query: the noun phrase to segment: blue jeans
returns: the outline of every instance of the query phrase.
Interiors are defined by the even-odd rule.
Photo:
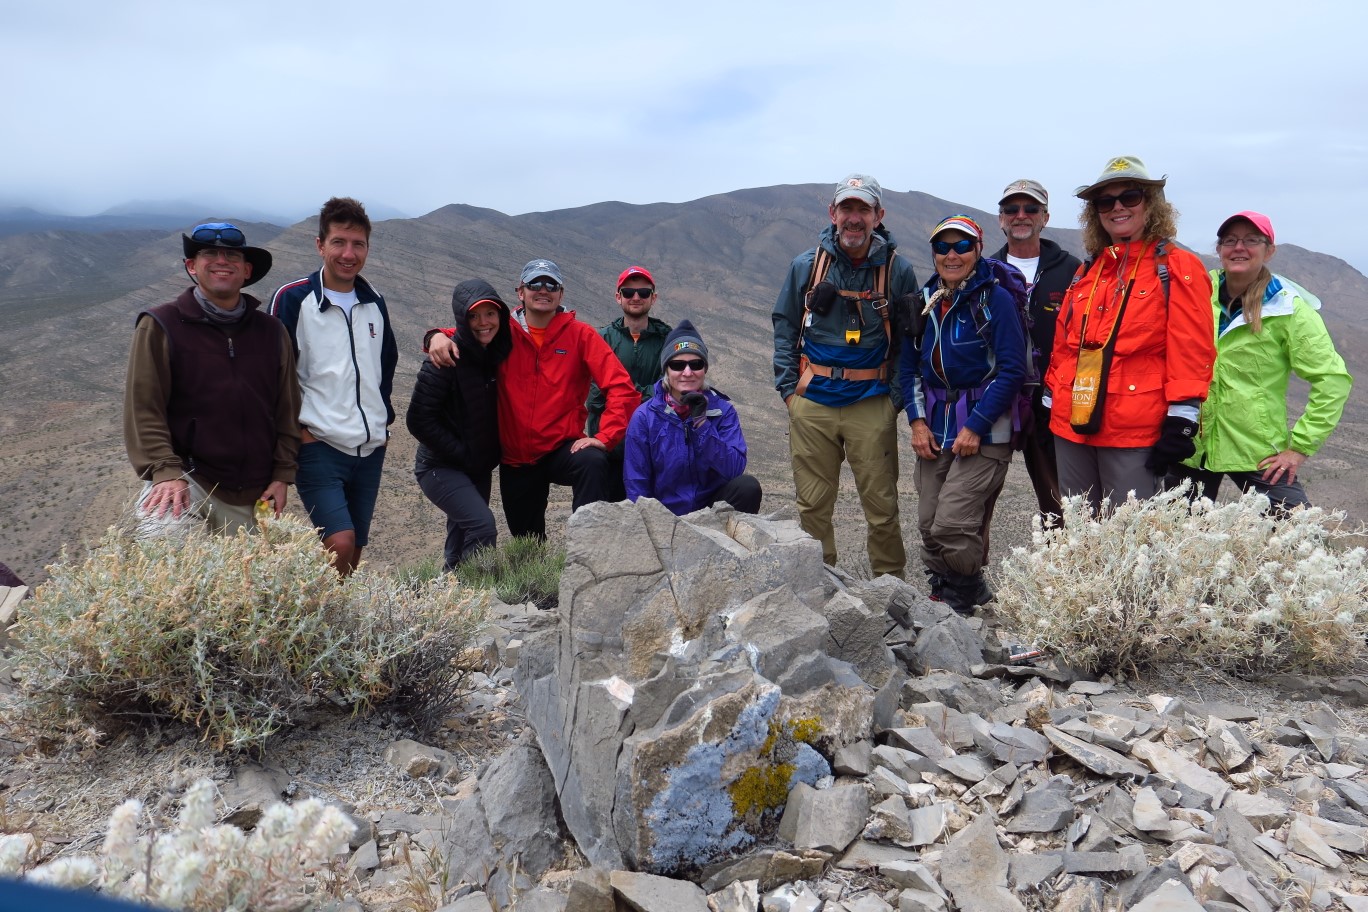
[[[299,451],[296,484],[297,492],[313,523],[324,540],[339,532],[354,530],[357,548],[366,545],[380,485],[386,448],[382,446],[363,457],[342,452],[322,441],[302,444]]]
[[[488,505],[491,492],[492,472],[476,473],[472,474],[446,467],[433,467],[416,475],[417,481],[425,496],[445,513],[447,518],[444,552],[444,570],[451,571],[480,547],[495,545],[497,533],[494,517]]]

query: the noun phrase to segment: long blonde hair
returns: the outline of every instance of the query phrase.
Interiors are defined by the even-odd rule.
[[[1179,213],[1173,205],[1167,201],[1162,187],[1138,185],[1145,195],[1146,216],[1142,236],[1136,240],[1155,240],[1176,237]],[[1102,225],[1099,214],[1093,202],[1089,200],[1085,204],[1079,218],[1083,234],[1083,245],[1089,257],[1095,257],[1107,247],[1113,245],[1110,236]]]
[[[1272,279],[1272,273],[1264,263],[1252,284],[1239,295],[1241,302],[1242,310],[1246,323],[1254,334],[1261,333],[1261,311],[1269,283]],[[1225,279],[1225,271],[1222,269],[1222,278]]]

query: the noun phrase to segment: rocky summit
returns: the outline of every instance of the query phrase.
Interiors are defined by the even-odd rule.
[[[574,514],[557,612],[508,607],[488,649],[512,674],[533,735],[496,759],[442,808],[442,819],[410,822],[416,841],[445,841],[452,872],[485,889],[461,901],[565,912],[704,912],[997,912],[1022,909],[1247,912],[1284,909],[1368,911],[1368,740],[1320,703],[1299,716],[1128,690],[1109,681],[1082,680],[1061,663],[1009,664],[1016,647],[989,621],[962,618],[897,579],[855,580],[823,566],[819,546],[789,520],[709,510],[679,518],[645,498],[637,503],[595,504]],[[394,747],[390,761],[414,775],[442,776],[444,758],[407,742]]]

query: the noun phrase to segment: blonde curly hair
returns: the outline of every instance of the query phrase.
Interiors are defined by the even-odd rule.
[[[1085,204],[1079,218],[1083,234],[1083,245],[1089,257],[1094,257],[1113,243],[1103,225],[1093,200],[1105,190],[1110,188],[1112,192],[1121,187],[1133,187],[1145,193],[1145,224],[1140,237],[1132,239],[1145,241],[1176,237],[1179,212],[1166,198],[1162,187],[1144,186],[1132,181],[1118,181],[1100,186]]]

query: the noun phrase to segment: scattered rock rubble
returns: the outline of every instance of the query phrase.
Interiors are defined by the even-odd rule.
[[[1009,664],[1010,647],[989,620],[962,618],[892,577],[856,581],[822,566],[819,547],[791,522],[712,510],[677,519],[652,500],[596,505],[574,514],[557,612],[507,607],[488,643],[489,664],[512,674],[530,726],[515,744],[470,776],[450,753],[409,740],[390,744],[384,759],[407,777],[432,783],[433,802],[406,812],[361,815],[346,868],[364,901],[335,903],[337,912],[398,907],[374,898],[413,877],[412,852],[434,859],[431,879],[460,884],[439,912],[910,912],[1036,910],[1267,912],[1283,909],[1368,911],[1368,739],[1322,703],[1297,716],[1128,690],[1111,682],[1083,680],[1060,663]],[[223,791],[243,823],[285,788],[279,770],[249,765]],[[1347,678],[1289,687],[1362,705],[1363,679]]]

